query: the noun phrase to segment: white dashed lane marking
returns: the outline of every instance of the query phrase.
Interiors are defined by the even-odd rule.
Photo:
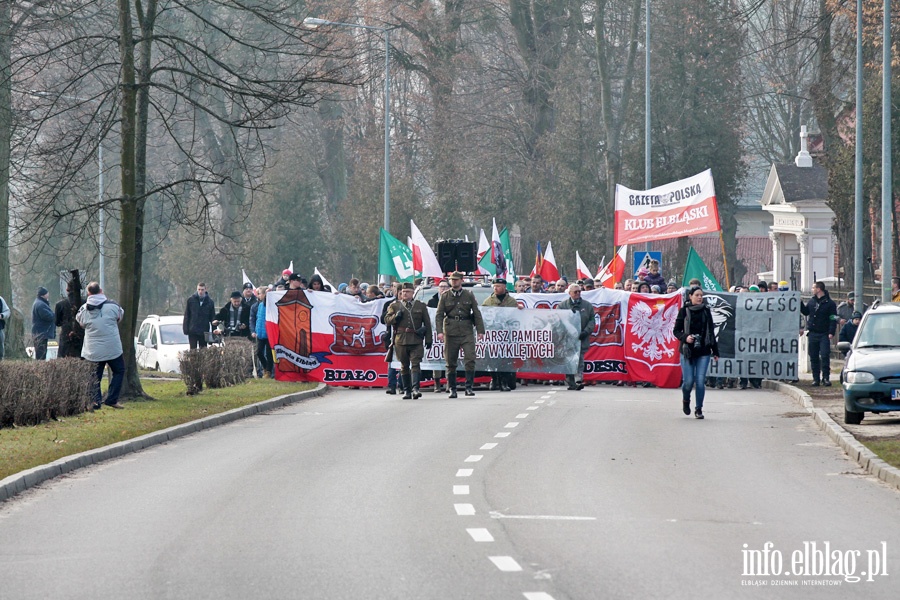
[[[467,485],[453,485],[453,495],[468,495],[470,492],[470,487]]]
[[[468,463],[475,462],[479,462],[483,457],[483,455],[471,455],[465,459],[465,462],[470,462]]]
[[[550,594],[543,592],[526,592],[522,595],[528,600],[555,600]]]
[[[546,401],[543,399],[539,400],[537,400],[536,399],[535,404],[542,404]]]
[[[526,410],[531,411],[539,409],[539,406],[531,406],[526,409]]]
[[[454,504],[457,515],[462,516],[468,516],[475,515],[475,507],[471,504]]]
[[[543,400],[549,399],[552,397],[549,395],[539,397]]]
[[[493,437],[498,438],[504,438],[509,436],[511,434],[508,432],[499,432]]]
[[[510,422],[505,425],[505,428],[513,428],[517,427],[519,423],[517,422]]]
[[[471,528],[466,530],[475,542],[493,542],[494,538],[486,528]]]
[[[515,416],[517,417],[514,418],[521,419],[526,418],[530,415],[527,413],[521,413]]]
[[[456,477],[468,477],[472,475],[473,471],[473,469],[459,469],[456,474]]]
[[[497,443],[486,443],[479,449],[484,450],[490,450],[494,448],[499,444]]]
[[[522,567],[515,561],[515,559],[509,556],[491,556],[490,559],[500,571],[507,572],[517,572],[522,571]]]

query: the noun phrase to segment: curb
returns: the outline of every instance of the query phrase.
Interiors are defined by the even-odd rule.
[[[854,436],[841,426],[823,409],[815,407],[809,395],[805,392],[791,385],[775,381],[763,380],[763,387],[775,390],[796,400],[813,418],[819,427],[823,431],[853,460],[865,471],[895,488],[900,490],[900,469],[891,466],[857,440]]]
[[[7,500],[19,493],[50,479],[77,469],[135,452],[191,434],[311,398],[324,395],[330,388],[321,382],[315,389],[291,394],[287,394],[192,421],[99,448],[64,457],[50,463],[32,468],[12,475],[0,481],[0,502]]]

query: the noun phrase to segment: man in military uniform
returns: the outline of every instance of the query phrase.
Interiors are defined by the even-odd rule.
[[[421,395],[419,386],[420,382],[420,364],[424,356],[424,345],[430,348],[432,344],[432,331],[431,322],[426,304],[414,299],[414,287],[412,283],[403,283],[398,299],[391,303],[384,317],[384,322],[393,328],[394,336],[394,356],[401,364],[401,377],[405,392],[403,399],[418,399]]]
[[[584,356],[590,345],[590,337],[595,325],[595,315],[593,307],[590,303],[581,299],[581,287],[577,284],[571,284],[568,289],[569,297],[556,307],[560,310],[569,310],[579,315],[580,334],[579,332],[580,350],[576,374],[567,374],[565,378],[569,390],[583,390],[583,374]]]
[[[495,278],[493,282],[493,294],[484,300],[483,306],[488,307],[524,308],[519,306],[516,300],[508,293],[506,280],[502,278]],[[511,391],[515,386],[515,372],[512,368],[512,359],[502,361],[510,368],[505,370],[499,371],[492,375],[491,390]]]
[[[474,396],[473,388],[474,382],[476,351],[476,343],[474,327],[477,332],[478,342],[483,339],[485,330],[482,316],[475,297],[471,292],[462,288],[463,273],[455,272],[450,276],[451,289],[440,297],[436,312],[437,341],[443,342],[447,366],[447,375],[451,391],[450,398],[457,398],[456,371],[460,348],[463,348],[466,374],[465,396]]]

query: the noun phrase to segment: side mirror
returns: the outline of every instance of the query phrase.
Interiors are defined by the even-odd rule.
[[[849,352],[851,349],[851,342],[842,341],[837,343],[837,348],[838,350],[845,353]]]

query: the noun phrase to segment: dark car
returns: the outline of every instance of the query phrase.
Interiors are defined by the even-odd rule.
[[[866,412],[879,414],[900,410],[900,304],[896,303],[875,304],[865,313],[852,343],[840,342],[837,349],[849,352],[841,377],[845,403],[845,424],[860,424]]]

